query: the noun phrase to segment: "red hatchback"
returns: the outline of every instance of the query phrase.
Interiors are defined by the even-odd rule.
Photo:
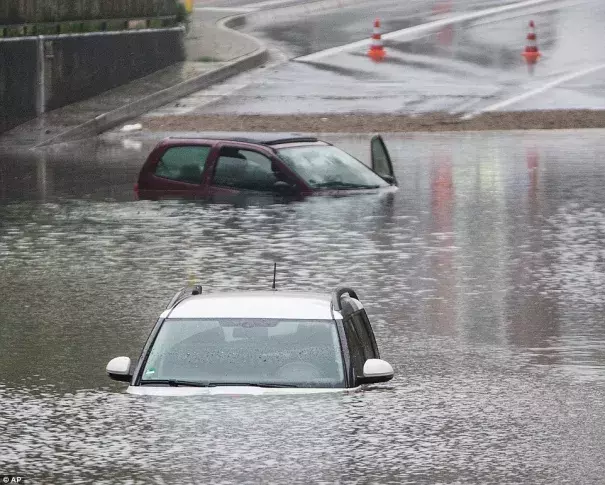
[[[151,153],[141,170],[135,190],[140,199],[156,199],[170,197],[188,197],[215,200],[222,200],[241,195],[276,195],[282,197],[295,197],[311,195],[334,195],[380,191],[397,185],[390,157],[382,138],[378,135],[371,139],[372,168],[331,144],[309,137],[251,139],[245,138],[215,139],[207,138],[168,138],[159,143]]]

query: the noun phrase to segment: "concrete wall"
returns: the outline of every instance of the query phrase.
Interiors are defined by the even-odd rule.
[[[45,110],[51,110],[92,96],[144,76],[175,63],[184,60],[183,31],[179,29],[151,30],[143,32],[131,33],[120,32],[103,34],[91,34],[45,37],[45,45],[47,58],[45,64],[46,94]],[[47,52],[52,49],[52,58]]]
[[[32,118],[39,114],[90,97],[184,60],[184,30],[179,28],[120,32],[34,37],[14,39],[0,39],[0,133]]]
[[[0,42],[0,133],[36,116],[37,54],[36,56],[38,43],[35,39],[25,39],[27,40]]]

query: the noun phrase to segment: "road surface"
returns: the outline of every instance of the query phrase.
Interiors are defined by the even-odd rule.
[[[370,2],[351,8],[278,23],[271,23],[261,19],[245,27],[246,31],[263,39],[275,48],[274,62],[264,69],[252,71],[183,99],[174,105],[152,112],[147,116],[162,116],[168,114],[229,114],[380,113],[416,114],[437,111],[466,115],[495,110],[570,109],[605,109],[605,54],[600,41],[605,20],[605,4],[598,0],[557,1],[537,0],[527,7],[498,14],[481,14],[507,6],[506,2],[457,1]],[[367,46],[352,48],[346,46],[367,40],[375,17],[382,18],[387,56],[384,62],[374,63],[366,56]],[[521,56],[530,19],[535,21],[542,57],[531,76]],[[439,20],[462,19],[447,25],[440,25]]]

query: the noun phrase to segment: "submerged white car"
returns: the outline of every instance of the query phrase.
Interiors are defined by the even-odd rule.
[[[138,363],[132,367],[129,357],[118,357],[110,361],[106,370],[111,379],[129,382],[128,393],[147,395],[248,394],[332,392],[356,389],[365,384],[386,382],[394,376],[392,366],[380,358],[372,327],[355,291],[347,287],[338,287],[329,295],[280,291],[260,292],[228,292],[203,295],[201,286],[192,286],[178,292],[156,323],[145,345]]]

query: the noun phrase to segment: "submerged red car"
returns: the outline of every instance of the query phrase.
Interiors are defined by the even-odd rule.
[[[241,195],[276,195],[280,197],[318,195],[336,195],[363,192],[375,192],[394,187],[397,183],[388,151],[381,136],[374,136],[370,142],[372,169],[342,150],[326,142],[310,137],[275,138],[269,135],[264,138],[233,138],[227,139],[205,138],[168,138],[159,143],[148,157],[141,170],[135,191],[140,199],[154,199],[170,197],[188,197],[215,200]]]

